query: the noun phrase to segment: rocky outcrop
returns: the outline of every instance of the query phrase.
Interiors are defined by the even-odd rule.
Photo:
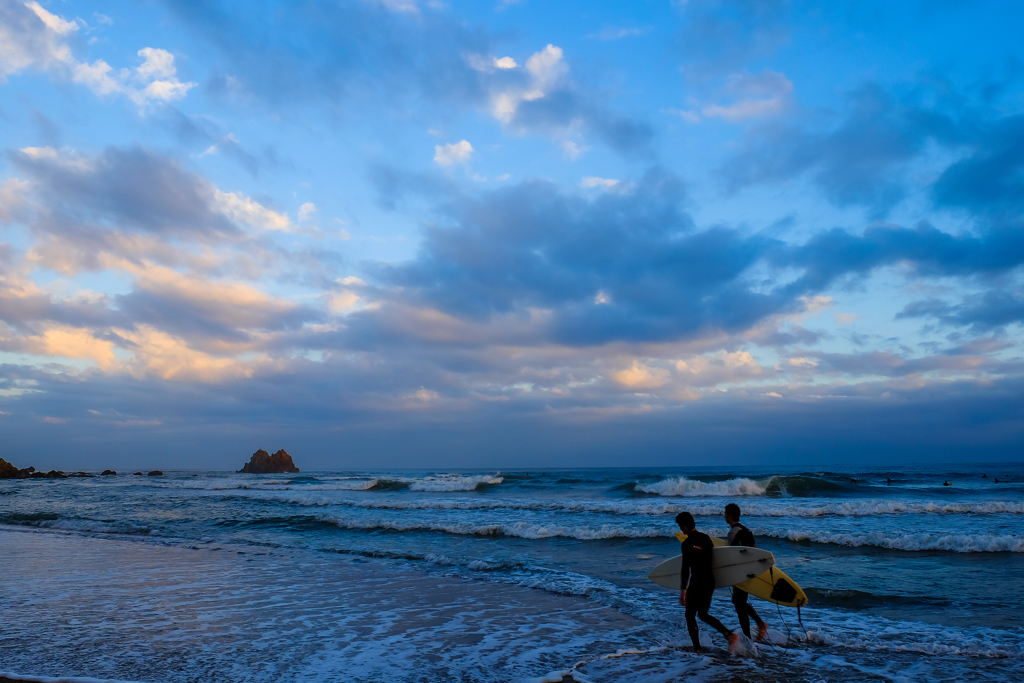
[[[283,448],[272,456],[265,450],[261,449],[253,454],[249,462],[238,472],[243,473],[256,473],[260,474],[277,473],[298,473],[300,470],[295,465],[290,455]]]
[[[20,473],[19,469],[2,458],[0,458],[0,479],[9,479],[20,478]]]
[[[48,472],[39,472],[33,467],[18,469],[12,464],[1,458],[0,459],[0,479],[63,479],[70,478],[91,478],[95,476],[94,474],[81,471],[67,474],[64,471],[52,470]],[[102,474],[117,474],[111,470],[106,470]]]
[[[163,476],[163,472],[159,470],[155,470],[148,472],[148,476]]]
[[[118,473],[117,472],[113,470],[107,469],[108,470],[104,470],[101,474],[101,476],[110,476],[115,475]]]

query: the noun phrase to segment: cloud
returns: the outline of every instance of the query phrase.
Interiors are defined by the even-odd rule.
[[[937,299],[929,299],[910,303],[897,315],[897,319],[904,318],[932,317],[947,325],[958,327],[970,326],[976,333],[983,333],[1017,323],[1024,323],[1024,289],[1018,288],[1017,291],[994,289],[964,297],[959,303],[953,304]]]
[[[518,134],[547,135],[560,144],[567,138],[583,148],[581,136],[593,135],[618,153],[630,156],[650,155],[654,132],[649,124],[629,114],[612,111],[601,97],[578,88],[568,77],[568,66],[562,49],[551,43],[522,61],[511,56],[495,57],[498,37],[441,12],[391,12],[379,2],[328,3],[318,2],[303,3],[301,11],[272,10],[270,14],[245,12],[240,7],[219,1],[163,0],[179,23],[219,50],[222,62],[204,86],[208,95],[258,103],[288,117],[296,106],[283,109],[281,103],[318,103],[331,108],[359,102],[361,107],[380,106],[382,116],[403,108],[406,101],[448,112],[453,107],[470,107],[485,110]]]
[[[573,345],[602,344],[614,339],[651,340],[689,337],[708,327],[738,331],[779,310],[803,310],[803,303],[752,290],[743,273],[775,246],[773,241],[720,228],[696,231],[689,216],[681,208],[685,188],[676,176],[656,168],[637,181],[614,193],[601,193],[589,199],[563,192],[548,183],[531,181],[470,197],[457,197],[444,207],[445,221],[426,228],[419,258],[410,263],[382,269],[378,276],[403,288],[406,296],[459,316],[482,316],[534,308],[552,311],[545,333],[554,342]],[[604,292],[611,304],[593,306],[596,291]]]
[[[470,157],[474,151],[472,146],[466,139],[459,142],[435,146],[435,155],[433,159],[435,162],[444,167],[449,167],[456,164],[467,163]]]
[[[91,64],[76,60],[66,40],[79,29],[78,24],[52,14],[35,2],[24,3],[4,2],[0,9],[0,79],[27,69],[35,69],[46,72],[55,78],[82,84],[100,96],[119,94],[125,96],[142,109],[156,103],[167,103],[183,98],[196,83],[183,83],[177,79],[173,55],[166,50],[148,47],[140,49],[137,54],[144,61],[136,68],[116,71],[103,60],[97,60]]]
[[[758,95],[737,101],[730,105],[712,105],[703,107],[700,112],[707,118],[723,118],[730,121],[737,121],[780,114],[787,106],[789,98],[793,90],[793,83],[782,74],[768,70],[765,70],[757,76],[747,73],[736,74],[730,77],[728,88],[740,95]]]
[[[838,206],[862,206],[868,208],[873,217],[880,218],[906,197],[912,186],[911,163],[927,153],[930,145],[938,145],[956,153],[973,142],[979,146],[979,155],[949,166],[934,187],[938,203],[952,205],[974,204],[959,188],[984,187],[983,191],[967,190],[971,197],[990,200],[994,188],[1000,187],[999,172],[1009,168],[993,169],[994,175],[986,176],[985,165],[1012,158],[1014,122],[1009,119],[982,124],[974,112],[961,106],[941,107],[929,103],[936,95],[930,87],[904,88],[903,94],[892,93],[875,84],[867,84],[850,93],[841,115],[821,114],[809,118],[807,123],[768,124],[750,131],[741,151],[718,170],[730,192],[754,184],[773,184],[805,176],[824,193],[825,197]],[[991,127],[1000,129],[1000,135],[977,133]],[[994,184],[977,181],[990,176]],[[960,173],[959,169],[969,170],[971,175]],[[1011,156],[1000,156],[999,148]]]
[[[619,184],[619,181],[615,179],[607,179],[593,176],[583,177],[579,185],[584,188],[592,188],[599,187],[605,189],[609,189]]]
[[[69,274],[82,270],[104,270],[108,259],[136,261],[146,259],[173,266],[187,265],[199,269],[225,267],[228,257],[247,268],[273,260],[275,247],[261,240],[268,234],[295,230],[287,216],[240,193],[222,190],[185,168],[175,160],[140,147],[110,147],[94,157],[50,148],[27,148],[9,155],[21,179],[5,181],[3,188],[16,181],[21,191],[13,219],[29,227],[36,239],[28,257],[38,264]]]
[[[597,32],[589,34],[585,37],[605,41],[617,40],[630,37],[634,37],[642,35],[650,29],[642,28],[618,27],[610,26]]]
[[[612,374],[612,378],[621,385],[633,390],[654,389],[663,386],[668,380],[670,372],[662,368],[652,368],[643,364],[638,360],[633,360],[631,367]]]
[[[298,211],[298,218],[299,222],[304,222],[308,221],[313,217],[317,210],[315,204],[311,202],[306,202],[301,205]]]

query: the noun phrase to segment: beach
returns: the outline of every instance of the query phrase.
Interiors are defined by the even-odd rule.
[[[947,494],[913,483],[934,473],[904,474],[899,492],[879,480],[840,488],[849,473],[734,476],[737,472],[579,470],[565,472],[486,472],[323,473],[260,476],[194,472],[167,473],[165,477],[2,482],[0,501],[0,569],[4,578],[3,628],[0,632],[0,674],[17,679],[40,677],[126,681],[579,681],[707,681],[1010,680],[1024,676],[1024,631],[1015,619],[1024,601],[997,586],[999,576],[1020,576],[1023,506],[1012,490],[962,489]],[[730,657],[719,634],[702,631],[709,654],[693,655],[676,596],[644,578],[657,562],[678,553],[672,519],[677,509],[694,509],[699,526],[721,535],[724,523],[713,514],[727,500],[748,509],[744,519],[783,569],[806,589],[811,602],[801,614],[757,601],[773,641]],[[718,591],[711,611],[730,627],[737,625],[727,591]],[[781,480],[798,491],[778,491]]]

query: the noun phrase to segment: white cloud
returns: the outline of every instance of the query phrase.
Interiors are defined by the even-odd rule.
[[[467,140],[462,140],[456,143],[435,146],[435,155],[433,160],[442,166],[449,167],[458,163],[466,163],[474,151],[472,146]]]
[[[316,207],[314,203],[310,202],[306,202],[299,207],[298,214],[298,218],[299,222],[304,222],[310,219],[316,212]]]
[[[518,66],[514,59],[511,57],[506,56],[499,59],[497,57],[494,61],[494,66],[500,69],[512,69]]]
[[[196,83],[183,83],[177,79],[173,54],[163,49],[146,47],[137,52],[143,63],[137,68],[116,70],[102,59],[89,63],[76,59],[66,41],[79,27],[78,23],[66,20],[48,11],[35,2],[24,3],[25,11],[17,25],[0,25],[0,79],[26,69],[38,69],[56,78],[82,84],[100,96],[120,94],[128,98],[141,109],[155,102],[170,102],[183,98]]]
[[[605,189],[609,189],[619,184],[619,180],[615,179],[608,179],[592,176],[584,177],[580,183],[580,187],[587,188],[592,188],[599,187]]]
[[[221,191],[214,188],[215,205],[222,214],[235,221],[254,227],[266,230],[289,231],[292,226],[287,216],[267,208],[261,204],[241,194]]]
[[[510,123],[520,103],[524,101],[530,101],[542,98],[562,81],[570,69],[563,59],[564,55],[562,48],[549,43],[544,49],[531,55],[526,62],[525,69],[529,76],[529,83],[525,88],[521,85],[497,92],[491,96],[491,110],[494,117],[505,123]],[[515,65],[511,58],[505,58]]]
[[[544,49],[532,55],[526,62],[526,70],[533,76],[536,89],[546,90],[563,78],[568,72],[568,66],[563,60],[563,49],[552,44],[548,44]]]
[[[166,78],[175,76],[174,56],[166,50],[154,48],[144,48],[138,51],[138,55],[144,59],[143,64],[136,68],[136,75],[143,80]]]

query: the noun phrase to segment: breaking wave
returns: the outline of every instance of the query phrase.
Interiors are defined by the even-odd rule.
[[[492,499],[488,498],[418,499],[411,500],[370,498],[353,500],[336,500],[324,496],[306,495],[290,492],[265,492],[244,495],[246,499],[254,498],[305,507],[339,507],[388,510],[521,510],[525,511],[593,513],[632,516],[674,515],[686,509],[696,516],[720,517],[722,505],[666,502],[547,500],[519,498]],[[853,517],[912,514],[917,515],[996,514],[1024,515],[1024,503],[998,502],[972,503],[900,502],[877,499],[839,502],[817,505],[802,503],[783,504],[778,502],[763,503],[755,502],[744,503],[742,509],[744,517],[791,518]]]
[[[738,478],[716,482],[705,482],[684,477],[674,477],[651,484],[636,484],[635,490],[644,493],[653,494],[666,497],[712,497],[757,496],[764,495],[771,480],[760,482],[745,478]]]
[[[963,553],[1001,552],[1024,553],[1024,537],[1011,535],[975,534],[947,534],[927,533],[890,536],[882,532],[871,532],[859,534],[838,532],[793,530],[789,531],[760,531],[756,534],[800,542],[808,542],[856,547],[869,546],[893,550],[916,551],[945,551]]]

